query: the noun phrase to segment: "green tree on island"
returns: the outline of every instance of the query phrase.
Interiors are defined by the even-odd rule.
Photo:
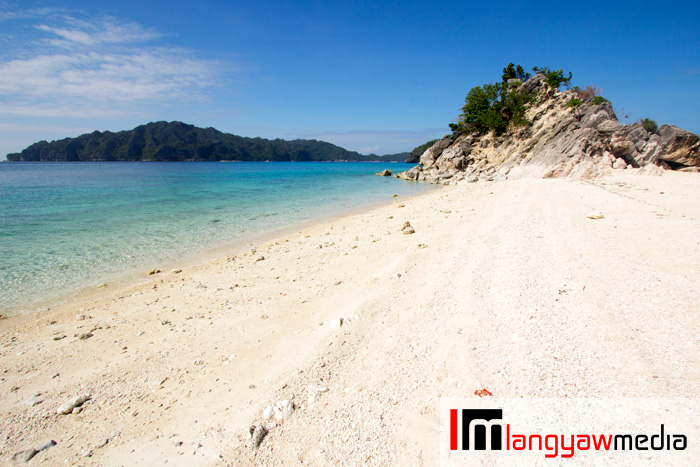
[[[503,70],[501,83],[493,83],[474,87],[469,91],[457,122],[449,125],[454,134],[473,133],[479,135],[492,130],[497,136],[504,133],[511,127],[525,126],[530,122],[524,117],[528,107],[536,97],[527,87],[522,85],[517,81],[509,83],[509,80],[516,79],[522,83],[530,79],[531,75],[525,72],[522,66],[509,63]],[[532,69],[539,75],[542,75],[544,82],[554,90],[558,90],[561,85],[569,86],[572,78],[571,71],[566,78],[562,69],[552,71],[547,68],[536,67]]]

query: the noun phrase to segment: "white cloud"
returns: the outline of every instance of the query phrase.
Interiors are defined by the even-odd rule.
[[[365,154],[375,153],[381,149],[381,146],[377,145],[369,147],[361,147],[356,151]]]
[[[25,97],[55,97],[89,99],[96,100],[128,101],[149,99],[158,100],[175,97],[185,98],[190,88],[211,85],[212,66],[205,62],[165,50],[153,50],[124,54],[105,54],[91,53],[64,55],[43,55],[23,60],[16,60],[0,64],[0,75],[4,76],[0,84],[0,95]]]
[[[88,46],[100,44],[125,44],[151,40],[161,37],[155,31],[146,29],[135,23],[124,23],[112,17],[103,17],[90,22],[79,20],[69,16],[62,19],[71,27],[55,27],[44,24],[34,25],[37,29],[59,37],[60,39],[53,38],[49,39],[49,43],[56,46],[72,47],[77,44]]]
[[[86,45],[89,45],[97,43],[97,38],[93,38],[89,33],[83,31],[62,29],[58,28],[53,28],[46,25],[37,25],[36,29],[55,34],[65,39],[70,42],[74,42]],[[57,45],[61,45],[61,42],[54,39],[50,43]]]
[[[38,8],[19,10],[16,9],[16,5],[5,2],[0,2],[0,8],[5,10],[0,12],[0,21],[45,17],[60,13],[64,11],[63,9],[54,7]]]
[[[0,21],[14,20],[18,19],[35,18],[43,18],[55,15],[66,14],[65,8],[55,7],[29,8],[25,9],[17,9],[17,3],[0,1]]]
[[[15,133],[25,133],[48,132],[52,134],[64,135],[70,133],[80,134],[94,131],[94,128],[56,125],[41,125],[17,123],[1,122],[0,120],[0,132]]]
[[[12,43],[14,50],[5,50],[0,57],[0,116],[55,117],[109,117],[118,118],[138,114],[143,106],[166,105],[200,101],[205,98],[207,89],[217,84],[220,74],[219,63],[196,57],[194,52],[173,47],[152,45],[148,42],[161,37],[158,33],[134,23],[121,21],[111,17],[101,17],[89,21],[65,15],[16,14],[37,22],[32,29],[37,31],[30,40],[18,40]],[[4,20],[12,22],[11,16],[6,12]]]

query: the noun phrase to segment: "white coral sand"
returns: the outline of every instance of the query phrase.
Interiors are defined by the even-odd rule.
[[[4,462],[17,452],[36,448],[52,438],[58,445],[37,453],[32,461],[58,465],[267,465],[437,465],[440,397],[469,397],[479,388],[506,397],[700,397],[700,288],[700,176],[668,172],[662,177],[614,177],[591,181],[523,180],[457,185],[355,215],[321,223],[296,234],[256,246],[256,253],[240,253],[201,265],[150,277],[148,283],[114,290],[35,314],[0,321],[0,433],[0,455]],[[287,400],[297,409],[282,421],[263,419],[264,409]],[[80,412],[57,416],[56,409],[68,399],[90,393]],[[264,423],[268,431],[256,449],[250,449],[249,431]],[[21,403],[37,393],[43,402],[29,407]],[[400,228],[408,220],[416,233],[403,236]],[[593,210],[604,213],[600,220],[586,217]],[[89,331],[94,337],[80,341],[79,336]],[[68,337],[53,341],[57,332]]]

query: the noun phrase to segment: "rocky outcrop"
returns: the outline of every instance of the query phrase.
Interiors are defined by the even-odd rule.
[[[610,174],[615,170],[638,169],[645,174],[659,174],[666,170],[697,171],[700,164],[700,139],[697,135],[670,125],[662,125],[656,133],[649,133],[640,123],[629,125],[619,123],[610,103],[606,101],[597,105],[588,102],[574,108],[567,105],[576,95],[575,91],[556,92],[545,85],[541,75],[536,75],[524,83],[513,83],[538,94],[537,102],[528,109],[526,116],[530,124],[500,136],[490,133],[483,135],[447,135],[426,150],[421,156],[418,165],[394,176],[408,180],[426,180],[434,183],[451,184],[463,181],[496,180],[519,178],[549,178],[568,177],[582,179],[594,178]]]
[[[658,156],[661,161],[679,166],[681,166],[676,168],[692,167],[696,167],[700,166],[700,139],[697,135],[682,129],[669,125],[663,125],[658,129],[659,145],[664,149]]]

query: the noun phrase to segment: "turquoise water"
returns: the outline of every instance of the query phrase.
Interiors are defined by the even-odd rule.
[[[217,246],[243,241],[278,229],[348,210],[390,200],[393,194],[408,195],[435,188],[431,185],[407,182],[389,177],[378,177],[373,174],[387,167],[394,171],[410,169],[410,164],[364,163],[142,163],[137,162],[95,163],[44,163],[0,163],[0,314],[11,314],[31,310],[84,288],[92,288],[135,272],[141,273],[165,263],[210,251]]]

